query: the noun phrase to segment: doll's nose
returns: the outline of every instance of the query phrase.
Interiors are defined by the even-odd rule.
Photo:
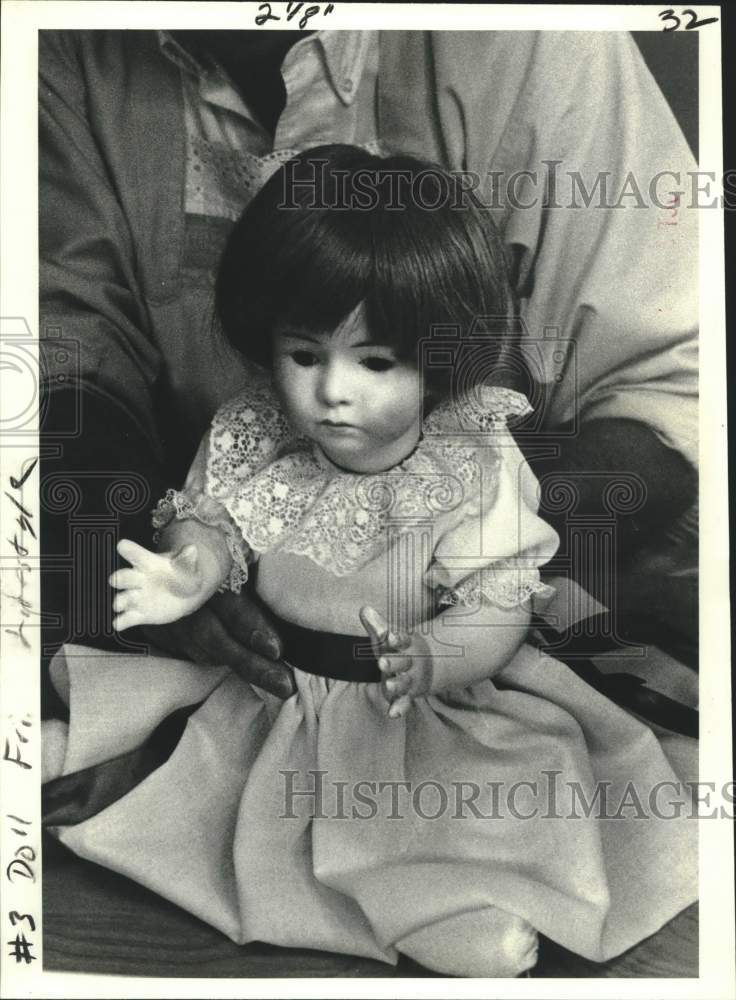
[[[344,366],[338,363],[334,363],[326,366],[323,370],[319,385],[319,394],[321,402],[325,405],[331,407],[348,404],[350,400],[350,377]]]

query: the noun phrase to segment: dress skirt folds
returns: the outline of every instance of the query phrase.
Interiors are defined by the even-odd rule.
[[[197,705],[170,757],[121,798],[81,822],[51,830],[75,853],[134,879],[220,929],[237,943],[259,940],[283,946],[330,950],[393,962],[404,951],[441,970],[479,976],[496,974],[484,964],[495,907],[518,916],[559,944],[594,961],[604,961],[653,933],[697,897],[697,827],[670,760],[694,762],[696,743],[684,736],[660,742],[648,727],[604,698],[560,663],[525,645],[502,674],[447,695],[418,698],[406,718],[389,719],[380,685],[333,679],[295,670],[297,693],[283,702],[221,668],[206,669],[173,659],[102,654],[82,647],[67,647],[56,657],[51,674],[70,704],[70,727],[62,773],[71,773],[127,753],[142,744],[163,719],[184,705]],[[449,949],[458,965],[445,970],[440,956]]]
[[[312,442],[294,436],[270,386],[253,387],[218,411],[181,492],[170,492],[155,516],[160,527],[171,517],[195,518],[224,532],[233,560],[227,583],[236,592],[247,579],[273,615],[296,628],[343,639],[328,656],[317,641],[295,659],[296,692],[284,702],[252,686],[226,667],[204,667],[155,655],[129,656],[67,646],[55,657],[51,676],[70,709],[68,736],[60,741],[53,773],[72,776],[94,769],[106,794],[88,797],[76,813],[52,808],[46,817],[59,839],[79,855],[129,876],[218,928],[234,940],[334,951],[395,962],[400,952],[439,972],[470,976],[499,976],[498,941],[516,935],[517,972],[532,964],[536,930],[589,960],[605,961],[655,932],[697,897],[697,827],[682,779],[697,779],[696,742],[686,737],[662,736],[586,684],[567,666],[525,643],[503,669],[476,683],[416,699],[405,718],[390,719],[380,684],[345,659],[351,636],[367,644],[358,610],[370,604],[396,629],[431,629],[462,675],[462,636],[483,601],[513,609],[544,589],[537,571],[557,550],[558,536],[538,515],[538,484],[507,428],[507,418],[529,411],[527,400],[511,390],[487,387],[438,405],[426,416],[416,451],[383,473],[357,474],[338,469]],[[169,734],[167,750],[148,753],[162,732]]]

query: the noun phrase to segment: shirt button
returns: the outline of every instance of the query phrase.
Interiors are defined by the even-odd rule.
[[[352,79],[348,78],[343,81],[343,86],[346,92],[350,93],[353,89],[353,83]]]

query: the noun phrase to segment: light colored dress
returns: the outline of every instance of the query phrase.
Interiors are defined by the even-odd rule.
[[[74,852],[135,879],[222,930],[236,942],[253,941],[355,954],[394,963],[401,951],[442,972],[478,976],[498,974],[488,946],[504,914],[517,930],[528,925],[589,960],[605,961],[653,933],[697,897],[697,839],[668,749],[645,724],[610,702],[559,662],[525,643],[503,671],[469,686],[418,698],[405,718],[390,720],[379,684],[333,678],[295,668],[296,693],[283,702],[221,666],[204,667],[154,655],[142,658],[67,646],[52,665],[52,676],[71,706],[63,774],[127,753],[178,707],[199,704],[169,759],[124,796],[86,821],[53,831]],[[260,598],[282,619],[315,630],[364,637],[357,609],[370,603],[398,627],[436,628],[431,616],[445,605],[466,605],[468,628],[481,599],[512,608],[543,589],[537,569],[555,553],[558,537],[537,515],[537,483],[506,427],[507,416],[529,410],[525,398],[508,390],[484,387],[438,406],[426,417],[419,446],[389,472],[359,475],[336,468],[312,442],[294,436],[268,384],[243,392],[218,412],[181,492],[170,493],[156,513],[160,525],[172,516],[195,517],[226,531],[233,559],[229,585],[237,590],[257,565],[255,585]],[[461,628],[441,632],[450,656],[462,656]]]

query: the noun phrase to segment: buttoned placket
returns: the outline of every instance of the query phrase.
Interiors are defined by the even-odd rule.
[[[289,148],[302,149],[315,145],[332,142],[353,142],[356,130],[355,112],[353,105],[370,46],[376,42],[374,32],[324,32],[299,41],[287,54],[282,65],[282,75],[287,94],[286,105],[277,125],[274,141],[274,150]],[[315,55],[312,59],[305,58],[305,47],[312,45]]]
[[[224,69],[215,62],[199,63],[167,32],[159,32],[162,53],[179,67],[182,74],[188,142],[187,211],[236,219],[248,197],[244,186],[242,201],[226,176],[243,172],[243,179],[251,175],[259,188],[279,164],[299,150],[330,142],[356,143],[377,152],[374,95],[378,65],[377,32],[322,32],[299,39],[286,55],[281,70],[286,92],[286,103],[273,137],[261,124]],[[200,154],[206,158],[208,147],[223,160],[225,174],[218,180],[212,176],[213,168],[208,166],[209,181]],[[227,152],[233,158],[228,166]],[[214,166],[214,175],[221,168]]]
[[[352,107],[371,47],[377,43],[376,32],[337,33],[323,32],[301,38],[286,54],[281,70],[287,96],[285,107],[279,119],[273,140],[231,81],[226,71],[216,63],[204,68],[167,33],[161,32],[162,50],[166,56],[176,62],[196,88],[200,100],[211,107],[231,113],[246,121],[252,131],[258,134],[258,150],[248,149],[260,156],[273,150],[306,148],[317,143],[333,141],[349,141],[353,137],[346,132],[347,119],[339,113]],[[242,146],[237,124],[233,133],[227,126],[227,116],[222,116],[218,126],[234,147]],[[341,119],[336,131],[335,118]],[[335,95],[340,103],[335,107]]]

